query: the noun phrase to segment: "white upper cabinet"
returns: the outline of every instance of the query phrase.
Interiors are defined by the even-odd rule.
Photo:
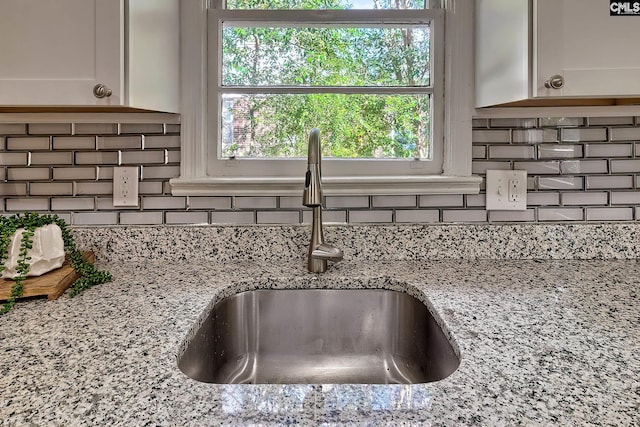
[[[0,5],[0,106],[73,106],[128,107],[160,111],[177,112],[179,103],[179,0],[1,0]]]
[[[640,97],[640,54],[634,45],[640,38],[640,16],[610,16],[609,2],[600,0],[476,0],[476,106],[480,107],[533,99],[607,98]]]

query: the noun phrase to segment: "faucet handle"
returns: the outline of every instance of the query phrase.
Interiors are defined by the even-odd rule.
[[[313,258],[337,262],[343,259],[343,253],[341,249],[325,243],[321,243],[310,253]]]

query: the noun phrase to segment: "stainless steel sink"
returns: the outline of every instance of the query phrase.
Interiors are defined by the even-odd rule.
[[[259,290],[240,293],[220,301],[185,345],[183,353],[179,357],[178,366],[188,376],[201,382],[235,384],[258,383],[359,383],[375,384],[432,382],[445,378],[458,368],[459,359],[447,338],[425,305],[410,295],[395,291],[375,289],[349,290],[306,289],[302,290]]]

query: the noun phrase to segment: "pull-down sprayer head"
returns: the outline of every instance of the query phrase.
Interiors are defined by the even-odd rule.
[[[320,133],[319,129],[315,128],[310,131],[308,146],[308,166],[305,178],[305,186],[303,194],[303,205],[309,207],[316,207],[322,205],[321,163],[321,158]]]

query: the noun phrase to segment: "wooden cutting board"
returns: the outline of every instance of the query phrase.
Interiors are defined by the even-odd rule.
[[[29,277],[23,283],[23,293],[22,297],[46,296],[50,300],[56,299],[80,277],[71,266],[67,259],[62,267],[44,274],[44,275],[36,277]],[[9,279],[0,279],[0,300],[6,300],[10,297],[12,288],[15,282]],[[95,260],[94,252],[83,252],[83,258],[93,264]]]

